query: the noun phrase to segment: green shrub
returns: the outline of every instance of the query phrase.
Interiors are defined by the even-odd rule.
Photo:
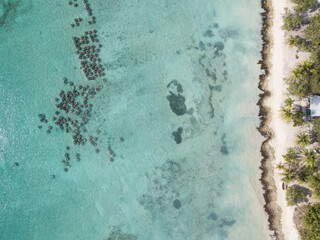
[[[303,31],[305,38],[311,45],[313,50],[317,49],[319,45],[320,41],[320,14],[317,14],[310,19],[310,23],[307,28]]]
[[[308,166],[304,166],[301,170],[299,174],[299,181],[303,183],[306,183],[308,181],[308,177],[313,175],[314,173],[314,168]]]
[[[308,209],[304,217],[304,222],[306,229],[306,240],[320,240],[320,203],[318,203],[312,206],[308,206]]]
[[[310,49],[310,44],[307,40],[302,38],[299,36],[294,36],[290,35],[287,39],[287,42],[290,47],[294,47],[293,46],[297,47],[299,51],[310,51],[311,47]]]
[[[294,7],[296,8],[294,8],[296,12],[302,12],[308,10],[308,8],[309,8],[313,5],[317,3],[317,0],[291,0],[291,2],[296,4],[298,5]]]
[[[288,206],[290,206],[297,205],[297,204],[299,200],[303,200],[306,196],[306,193],[302,190],[297,187],[293,186],[291,186],[287,188],[286,193],[286,198]]]
[[[317,142],[320,142],[320,119],[317,119],[313,121],[313,126],[314,132],[316,139]]]
[[[309,94],[320,94],[320,25],[320,14],[318,13],[310,19],[310,23],[303,32],[304,35],[303,38],[299,36],[290,36],[287,41],[290,46],[297,46],[300,51],[311,51],[311,60],[304,61],[297,65],[291,72],[290,76],[285,80],[288,85],[288,90],[290,94],[295,96],[299,98],[303,98]],[[286,28],[290,28],[297,25],[298,21],[294,17],[295,13],[291,13],[286,9],[287,23],[282,27]],[[293,0],[293,2],[297,4],[299,8],[304,11],[316,2],[315,0]],[[298,126],[298,125],[302,124],[300,113],[299,115],[293,116],[294,124]]]
[[[310,79],[310,92],[312,93],[316,93],[316,94],[320,93],[320,76],[319,72],[318,74],[313,73]]]
[[[295,127],[298,126],[302,126],[304,123],[303,119],[303,115],[302,111],[301,111],[294,113],[292,117],[293,122],[293,126]]]
[[[285,13],[283,17],[283,24],[282,29],[287,30],[298,30],[301,26],[301,18],[300,14],[295,12],[290,12],[286,7],[285,12]]]
[[[287,40],[288,45],[291,47],[295,46],[299,48],[299,47],[302,43],[302,39],[298,37],[293,37],[295,36],[290,35]]]
[[[303,83],[290,83],[292,82],[288,83],[288,88],[287,88],[290,94],[297,96],[298,98],[302,98],[306,96],[310,93],[308,85]]]
[[[315,198],[320,199],[320,179],[319,175],[315,176],[310,176],[307,178],[307,182],[312,190],[313,190],[312,192],[315,197]],[[315,168],[314,171],[316,171]]]

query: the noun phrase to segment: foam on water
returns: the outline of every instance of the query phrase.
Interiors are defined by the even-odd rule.
[[[91,0],[90,4],[98,21],[93,27],[83,24],[78,28],[70,29],[71,20],[82,15],[83,8],[70,8],[66,2],[38,0],[7,1],[0,3],[0,51],[5,60],[0,63],[0,239],[49,239],[89,239],[93,240],[114,239],[176,239],[252,239],[257,240],[270,238],[260,182],[260,147],[262,139],[256,129],[259,124],[257,102],[259,92],[257,88],[260,71],[257,64],[261,47],[260,33],[261,23],[259,2],[254,0],[224,1],[113,1]],[[87,127],[88,133],[100,130],[98,137],[99,155],[90,144],[80,147],[74,147],[70,136],[55,128],[50,135],[43,129],[38,129],[39,122],[38,113],[44,113],[50,118],[55,110],[54,99],[61,89],[66,89],[61,78],[66,77],[77,84],[89,84],[82,73],[71,38],[93,28],[97,29],[100,42],[103,46],[100,55],[106,71],[107,83],[99,82],[104,87],[93,100],[93,110],[91,119]],[[64,156],[66,144],[71,146],[71,153],[80,152],[81,162],[71,161],[72,168],[65,174],[61,160]],[[111,145],[116,155],[114,162],[109,162],[107,145]]]

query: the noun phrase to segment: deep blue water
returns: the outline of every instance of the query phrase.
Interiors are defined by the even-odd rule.
[[[82,1],[77,0],[78,7],[69,6],[67,1],[49,0],[0,0],[0,239],[7,240],[107,240],[125,239],[132,240],[202,240],[213,239],[262,240],[269,239],[267,216],[264,210],[259,168],[261,156],[259,151],[262,139],[256,129],[259,124],[257,103],[260,50],[262,44],[260,34],[261,25],[260,2],[253,0],[214,0],[134,1],[88,0],[96,23],[88,25],[91,20]],[[98,41],[91,44],[102,44],[98,53],[105,76],[92,81],[86,79],[72,39],[95,29]],[[55,114],[56,106],[62,98],[59,94],[60,90],[86,92],[89,106],[84,108],[79,117],[73,112]],[[81,121],[81,115],[88,119],[88,124],[78,128],[86,141],[83,145],[74,145],[71,132],[65,133],[50,119],[61,116]],[[94,89],[95,95],[77,88],[81,85]],[[39,122],[38,114],[45,114],[48,123]],[[83,19],[78,27],[69,26],[79,17]],[[63,161],[67,152],[70,157],[67,167]],[[74,86],[64,84],[65,76]],[[94,147],[89,140],[89,136],[96,139]],[[111,163],[109,149],[115,154]],[[85,109],[92,110],[87,117]],[[71,131],[77,131],[69,124]],[[80,94],[76,99],[84,99]],[[45,133],[50,125],[50,133]],[[79,162],[74,154],[79,154]]]

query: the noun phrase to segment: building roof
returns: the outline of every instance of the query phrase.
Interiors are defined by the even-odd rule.
[[[311,117],[320,117],[320,96],[314,96],[310,97],[310,107]]]

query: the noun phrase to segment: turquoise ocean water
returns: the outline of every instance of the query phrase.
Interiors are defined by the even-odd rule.
[[[83,1],[77,0],[78,7],[69,6],[68,1],[50,0],[0,0],[0,240],[7,240],[173,240],[236,240],[262,240],[270,239],[260,181],[260,146],[263,139],[256,130],[258,124],[258,84],[261,37],[260,0],[174,0],[130,1],[88,0],[97,23],[89,25]],[[64,77],[78,85],[103,88],[89,101],[93,106],[84,137],[92,136],[97,138],[95,147],[86,142],[83,146],[73,145],[72,137],[52,124],[51,118],[56,110],[55,100],[61,90],[67,91],[71,88],[63,83]],[[101,49],[99,53],[106,80],[88,81],[80,68],[80,64],[72,38],[96,28]],[[62,161],[67,151],[70,155],[70,169],[65,173]],[[70,24],[78,17],[84,18],[79,27],[71,28]],[[39,113],[45,114],[49,122],[45,125],[39,121]],[[116,155],[111,163],[108,146]],[[46,133],[48,126],[54,126],[50,134]],[[80,162],[73,156],[80,153]]]

